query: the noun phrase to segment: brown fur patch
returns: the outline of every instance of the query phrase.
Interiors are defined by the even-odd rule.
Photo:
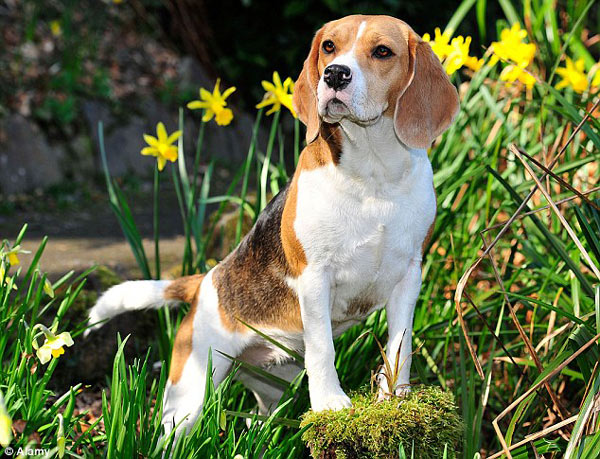
[[[298,183],[297,175],[295,175],[290,186],[282,214],[281,227],[281,237],[282,247],[292,276],[297,277],[302,273],[307,264],[306,255],[302,246],[296,235],[294,228],[294,224],[296,217]]]
[[[352,317],[358,316],[362,317],[366,316],[368,312],[374,308],[375,304],[372,300],[367,297],[360,296],[352,299],[348,305],[347,311],[349,316]]]
[[[428,244],[431,239],[433,232],[435,224],[435,218],[434,221],[429,228],[425,238],[422,245],[422,257],[426,256],[425,255],[425,252]]]
[[[203,274],[199,274],[195,275],[185,276],[175,280],[165,289],[164,294],[165,299],[170,300],[176,300],[185,302],[191,304],[196,296],[202,280],[204,276]]]
[[[165,290],[165,299],[173,299],[189,303],[191,307],[189,311],[182,321],[175,338],[172,355],[169,379],[172,384],[176,384],[182,375],[185,364],[192,351],[193,329],[193,323],[197,308],[200,289],[200,285],[204,275],[194,275],[180,278],[171,283]]]
[[[218,294],[220,314],[224,327],[231,331],[244,331],[248,329],[236,319],[240,319],[254,326],[265,326],[291,331],[299,331],[303,329],[298,298],[292,289],[287,285],[286,278],[292,275],[292,271],[284,252],[281,229],[284,206],[290,198],[291,183],[272,200],[261,214],[253,228],[234,251],[214,269],[213,281]]]

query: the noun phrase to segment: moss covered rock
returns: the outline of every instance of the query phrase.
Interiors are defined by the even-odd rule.
[[[407,456],[423,459],[442,458],[446,444],[449,457],[455,457],[463,434],[463,425],[458,413],[453,395],[436,387],[418,386],[403,398],[394,398],[380,402],[376,402],[376,394],[368,393],[357,393],[352,397],[353,407],[338,411],[309,412],[304,415],[301,426],[309,426],[303,435],[303,440],[308,443],[313,457],[325,459],[334,458],[398,458],[401,444]]]

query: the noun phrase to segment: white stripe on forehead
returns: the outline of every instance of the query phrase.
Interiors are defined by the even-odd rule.
[[[335,58],[330,64],[336,64],[349,65],[353,64],[357,65],[354,52],[357,44],[364,31],[366,27],[366,21],[362,21],[359,26],[355,39],[350,50],[343,54]]]
[[[358,40],[362,35],[366,26],[366,21],[362,21],[360,25],[359,26],[354,44],[352,45],[355,46],[356,44],[356,43]]]

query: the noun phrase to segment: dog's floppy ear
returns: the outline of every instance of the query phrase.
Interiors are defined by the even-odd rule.
[[[424,42],[416,33],[410,31],[408,35],[409,64],[407,85],[397,98],[394,116],[394,124],[397,137],[408,147],[426,149],[430,147],[435,138],[445,131],[449,126],[458,112],[459,108],[459,100],[457,91],[450,81],[437,57],[436,57],[428,43]]]
[[[310,53],[304,63],[303,68],[294,86],[293,101],[294,108],[299,118],[307,126],[306,137],[306,141],[308,145],[317,138],[320,128],[320,119],[318,114],[317,99],[317,87],[319,80],[318,66],[319,50],[324,29],[320,29],[316,34],[312,42]]]

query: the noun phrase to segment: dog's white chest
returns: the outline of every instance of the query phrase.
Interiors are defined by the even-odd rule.
[[[435,197],[433,189],[431,168],[426,155],[406,173],[401,183],[385,183],[353,180],[333,165],[305,172],[299,176],[296,220],[294,226],[297,236],[305,251],[309,266],[318,266],[328,271],[331,278],[331,314],[333,325],[359,320],[375,309],[383,307],[389,298],[394,287],[404,276],[412,259],[421,257],[421,246],[435,215]]]

